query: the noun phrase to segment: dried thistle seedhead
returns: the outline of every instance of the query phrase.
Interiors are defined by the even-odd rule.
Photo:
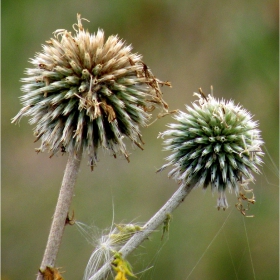
[[[103,30],[98,30],[97,34],[91,34],[83,29],[81,17],[78,13],[78,24],[74,25],[75,35],[63,29],[55,31],[54,36],[43,47],[43,51],[39,53],[30,61],[34,67],[26,70],[28,77],[21,80],[25,83],[21,90],[26,94],[21,97],[23,107],[17,115],[13,118],[12,122],[19,122],[22,116],[31,117],[29,122],[36,125],[34,131],[36,141],[41,140],[41,146],[36,150],[39,152],[48,151],[52,156],[60,151],[74,153],[81,149],[88,154],[91,167],[96,163],[97,151],[99,147],[109,150],[115,157],[117,153],[123,154],[128,161],[128,153],[123,141],[125,137],[129,138],[133,143],[142,148],[141,136],[139,126],[146,126],[150,117],[150,113],[156,107],[161,107],[163,111],[168,112],[168,107],[162,98],[161,85],[171,85],[167,82],[162,82],[155,78],[150,69],[142,61],[141,55],[132,53],[132,47],[127,45],[116,36],[111,36],[105,41]]]
[[[179,112],[174,118],[178,123],[168,125],[169,129],[159,135],[163,137],[168,135],[169,139],[165,140],[165,150],[172,151],[172,154],[166,158],[168,162],[158,172],[169,166],[175,167],[169,172],[169,176],[172,177],[180,183],[186,185],[192,185],[206,189],[209,185],[214,192],[215,190],[219,191],[219,196],[217,205],[218,209],[226,209],[228,205],[225,194],[226,189],[230,190],[234,190],[237,195],[244,190],[248,189],[248,183],[254,180],[252,172],[260,173],[258,167],[262,162],[261,157],[263,154],[261,147],[263,143],[258,127],[258,123],[252,120],[252,115],[239,105],[235,105],[232,101],[219,100],[210,95],[206,97],[200,88],[200,94],[196,94],[199,98],[198,102],[192,104],[192,107],[186,106],[188,113]]]

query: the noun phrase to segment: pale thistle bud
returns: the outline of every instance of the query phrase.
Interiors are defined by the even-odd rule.
[[[258,167],[262,162],[261,157],[263,153],[260,146],[263,144],[257,122],[252,120],[252,115],[239,105],[235,105],[233,101],[219,100],[210,95],[206,97],[200,89],[199,99],[190,106],[186,106],[188,113],[180,112],[173,118],[178,122],[168,125],[169,129],[159,135],[162,137],[168,136],[170,138],[164,141],[165,150],[172,151],[172,154],[166,158],[168,163],[162,166],[158,171],[160,171],[169,166],[174,167],[169,173],[169,177],[172,177],[181,184],[188,186],[189,185],[206,189],[209,185],[213,191],[219,191],[219,196],[217,205],[218,209],[226,209],[228,205],[225,193],[226,190],[234,190],[237,195],[240,195],[241,188],[248,191],[247,186],[249,182],[254,180],[252,173],[260,173]],[[237,207],[245,216],[245,209],[238,204]],[[243,195],[248,202],[254,203],[254,199],[249,199]]]
[[[78,13],[78,24],[73,26],[75,32],[74,36],[66,30],[61,29],[54,32],[54,36],[43,47],[43,51],[39,53],[30,61],[34,67],[26,70],[27,78],[21,79],[25,84],[21,90],[26,94],[21,97],[23,107],[17,115],[13,118],[12,122],[18,122],[22,116],[31,117],[28,123],[36,125],[34,131],[36,141],[41,140],[41,145],[37,150],[38,152],[49,151],[53,157],[58,151],[75,153],[81,149],[88,154],[90,165],[94,166],[97,160],[97,151],[100,147],[110,151],[112,155],[123,154],[128,161],[128,154],[124,142],[125,137],[142,149],[142,142],[139,127],[146,126],[150,117],[150,113],[157,105],[167,112],[168,106],[163,100],[160,85],[171,85],[167,82],[162,82],[155,78],[151,71],[142,61],[142,55],[131,53],[132,47],[127,45],[116,36],[111,36],[105,41],[103,30],[98,30],[97,34],[91,34],[83,28],[80,15]]]

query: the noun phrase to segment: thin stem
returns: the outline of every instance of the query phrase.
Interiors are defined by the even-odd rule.
[[[166,218],[166,215],[171,213],[184,201],[185,197],[189,194],[193,187],[194,186],[189,186],[181,185],[180,187],[166,203],[162,207],[144,226],[142,230],[134,234],[132,238],[121,248],[119,252],[125,257],[129,254],[141,244],[157,227],[163,223]],[[99,270],[99,271],[94,274],[89,280],[100,280],[104,278],[108,273],[111,267],[110,263],[105,263]]]
[[[48,239],[45,251],[42,262],[40,268],[41,271],[44,271],[47,266],[54,267],[57,255],[62,238],[66,222],[67,217],[71,203],[74,192],[74,188],[76,181],[79,169],[82,156],[82,150],[75,154],[69,154],[69,156],[66,167],[58,199]],[[36,280],[43,280],[43,275],[39,272]]]

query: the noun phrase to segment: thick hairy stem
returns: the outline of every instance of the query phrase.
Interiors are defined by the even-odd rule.
[[[74,188],[76,181],[79,169],[82,156],[82,150],[78,154],[69,154],[69,156],[65,171],[55,211],[47,243],[45,251],[42,262],[40,267],[40,271],[44,271],[48,267],[54,267],[58,251],[60,246],[65,225],[74,192]],[[36,280],[43,280],[43,275],[39,272]]]
[[[134,234],[132,238],[123,246],[119,252],[121,252],[124,258],[129,254],[143,242],[157,227],[163,223],[167,216],[166,215],[171,213],[184,201],[185,197],[189,194],[193,187],[194,186],[187,186],[181,185],[180,187],[173,195],[163,206],[145,225],[142,230]],[[106,263],[101,267],[99,271],[94,274],[89,280],[100,280],[104,278],[108,273],[111,267],[110,263]]]

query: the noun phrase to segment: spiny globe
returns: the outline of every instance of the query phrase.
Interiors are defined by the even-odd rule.
[[[186,106],[187,113],[181,111],[173,117],[177,122],[168,125],[169,129],[162,133],[160,133],[160,137],[170,137],[164,141],[165,149],[173,153],[165,159],[169,162],[159,169],[158,172],[169,166],[174,166],[168,175],[180,183],[187,186],[192,185],[196,187],[201,187],[205,189],[210,186],[213,191],[218,191],[219,195],[217,207],[225,209],[228,205],[225,194],[226,189],[230,190],[234,190],[237,195],[242,188],[248,189],[248,183],[254,180],[252,172],[261,173],[257,166],[261,164],[263,153],[260,146],[263,144],[257,122],[252,120],[252,115],[239,105],[235,105],[233,101],[219,100],[210,95],[206,97],[200,88],[200,94],[195,94],[200,98],[190,106]]]
[[[132,53],[132,47],[127,45],[116,36],[110,36],[105,42],[104,33],[101,29],[95,34],[91,34],[83,29],[81,17],[78,13],[78,24],[72,26],[75,31],[74,36],[66,30],[60,29],[54,32],[54,37],[47,41],[47,45],[43,45],[43,51],[39,53],[30,61],[34,67],[26,70],[28,77],[21,80],[25,83],[21,90],[26,94],[21,97],[23,107],[17,115],[13,118],[11,122],[19,122],[22,116],[30,116],[29,124],[36,124],[34,131],[35,141],[41,140],[41,145],[36,152],[48,151],[52,156],[60,151],[74,153],[81,149],[88,154],[90,166],[94,166],[97,160],[97,152],[99,147],[109,150],[114,157],[119,153],[129,160],[128,153],[125,146],[124,138],[128,138],[135,144],[142,149],[142,141],[139,126],[146,126],[150,116],[150,112],[157,106],[167,113],[169,107],[162,98],[161,85],[171,85],[167,82],[162,82],[155,78],[150,69],[142,61],[141,55]]]

